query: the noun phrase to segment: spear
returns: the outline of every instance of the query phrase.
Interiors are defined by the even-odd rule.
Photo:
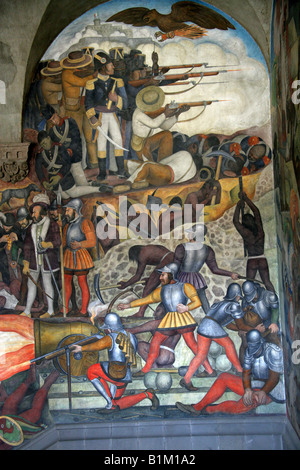
[[[57,197],[58,214],[59,222],[59,226],[61,241],[60,249],[61,269],[62,294],[63,302],[63,316],[66,317],[66,303],[65,288],[64,267],[63,245],[62,221],[61,216],[61,211],[60,211],[62,203],[62,196],[61,198],[62,189],[60,185],[59,186]]]

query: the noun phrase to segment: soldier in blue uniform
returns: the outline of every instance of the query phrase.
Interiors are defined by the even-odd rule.
[[[43,115],[47,120],[47,122],[50,126],[48,133],[52,141],[63,145],[68,151],[70,158],[71,166],[70,170],[77,186],[85,186],[89,184],[84,173],[82,165],[82,141],[79,128],[75,120],[71,117],[61,117],[52,106],[49,105],[42,110]]]
[[[114,77],[114,66],[110,56],[100,51],[94,57],[94,65],[96,70],[98,70],[98,74],[96,78],[87,82],[86,87],[85,104],[86,114],[92,127],[97,138],[97,150],[99,170],[98,180],[105,180],[106,174],[107,139],[97,128],[100,126],[104,134],[112,139],[116,145],[114,151],[119,176],[126,176],[124,165],[124,151],[122,139],[122,134],[119,119],[119,111],[127,107],[127,97],[123,80],[119,78]]]
[[[70,155],[67,149],[62,145],[53,141],[46,131],[40,131],[38,135],[38,141],[41,148],[41,152],[37,154],[35,162],[35,170],[38,178],[47,191],[58,191],[60,184],[62,191],[62,197],[66,199],[71,198],[78,197],[97,192],[100,192],[101,188],[96,188],[88,185],[82,186],[77,186],[71,171],[71,164]]]

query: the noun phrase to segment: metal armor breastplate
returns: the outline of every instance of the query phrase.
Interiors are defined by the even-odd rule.
[[[225,312],[225,309],[228,304],[232,302],[230,301],[222,301],[217,303],[212,305],[212,306],[207,314],[207,315],[215,320],[219,325],[224,326],[225,326],[233,321],[233,317],[229,314]]]
[[[83,232],[81,227],[82,223],[82,217],[79,217],[78,219],[73,222],[70,223],[67,230],[66,237],[66,243],[69,249],[70,247],[71,249],[71,241],[75,240],[79,242],[80,242],[86,239],[84,232]]]
[[[185,251],[185,256],[180,269],[181,272],[199,272],[205,262],[207,258],[208,252],[208,246],[195,242],[193,243],[184,243]]]
[[[116,339],[119,333],[120,332],[113,332],[108,335],[111,337],[112,341],[112,346],[110,350],[108,351],[108,355],[109,361],[125,362],[126,360],[125,356],[123,352],[119,347],[120,346],[116,343]],[[122,329],[122,333],[123,333],[130,337],[130,340],[136,352],[136,343],[134,340],[134,336],[130,333],[126,333],[126,331]]]
[[[184,291],[184,283],[177,282],[173,284],[164,285],[161,290],[161,299],[164,306],[167,312],[175,312],[179,303],[186,305],[189,300]]]
[[[253,365],[252,368],[252,372],[253,378],[258,379],[266,380],[269,376],[269,368],[265,361],[264,354],[263,354],[259,357],[254,359]]]

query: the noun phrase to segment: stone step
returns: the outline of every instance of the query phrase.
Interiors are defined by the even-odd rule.
[[[168,408],[175,408],[175,403],[179,401],[186,404],[194,404],[200,401],[208,391],[214,382],[216,378],[199,378],[195,377],[192,379],[193,385],[200,389],[196,391],[187,391],[178,384],[181,378],[178,373],[174,372],[170,374],[172,378],[172,384],[170,390],[164,391],[155,389],[160,402],[160,406],[164,406]],[[106,401],[101,397],[86,377],[71,378],[71,387],[72,395],[71,402],[72,410],[82,410],[91,411],[105,407]],[[61,376],[56,383],[52,385],[48,395],[48,403],[50,411],[64,411],[68,412],[69,408],[67,376]],[[255,413],[264,414],[286,414],[285,404],[279,404],[274,402],[266,406],[260,406]],[[132,382],[128,384],[125,392],[123,396],[139,393],[146,389],[143,379],[137,378],[133,378]],[[239,400],[240,396],[228,390],[223,395],[216,403],[220,403],[227,400]],[[150,400],[144,400],[134,406],[136,407],[144,407],[150,405]],[[40,375],[40,386],[42,386],[47,374]]]
[[[201,400],[207,392],[215,380],[215,378],[193,378],[193,384],[200,390],[190,392],[180,386],[179,381],[183,378],[176,373],[171,373],[172,385],[170,389],[166,391],[156,389],[156,393],[160,401],[160,406],[174,406],[177,400],[187,404],[192,404]],[[72,378],[71,382],[72,400],[72,409],[93,409],[105,407],[106,402],[95,389],[88,379],[82,378]],[[69,405],[67,377],[62,375],[57,382],[52,385],[48,395],[49,410],[69,410]],[[147,388],[144,384],[143,379],[133,378],[132,382],[129,383],[123,396],[139,393],[143,391]],[[229,400],[236,400],[241,397],[229,391],[225,393],[220,401]],[[144,406],[149,402],[144,400],[134,406]],[[42,385],[46,376],[45,374],[43,377],[40,377],[40,385]]]

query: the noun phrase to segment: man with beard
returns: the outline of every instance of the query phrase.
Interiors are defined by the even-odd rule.
[[[264,253],[264,244],[265,236],[262,222],[259,210],[251,200],[250,200],[245,192],[241,192],[239,195],[240,199],[236,206],[233,218],[233,223],[237,230],[240,234],[244,242],[244,246],[248,256],[246,270],[246,278],[254,280],[257,272],[258,271],[267,290],[275,293],[274,286],[270,280],[268,263]],[[243,214],[243,209],[247,203],[253,214]],[[240,222],[240,215],[242,211],[242,219]]]
[[[50,219],[48,215],[48,210],[50,202],[48,196],[44,194],[39,194],[33,198],[33,203],[30,207],[33,222],[28,229],[24,243],[23,275],[30,275],[28,282],[28,292],[26,306],[24,312],[20,314],[30,316],[31,308],[35,299],[37,291],[37,284],[40,273],[42,276],[43,285],[46,296],[48,308],[46,313],[40,316],[40,318],[46,318],[54,315],[54,307],[53,303],[54,295],[54,289],[52,283],[52,274],[59,270],[58,249],[61,243],[59,228],[58,224]],[[47,250],[47,256],[38,250],[39,246],[44,250]]]
[[[87,281],[87,273],[94,267],[93,262],[88,250],[96,246],[96,235],[94,227],[91,221],[82,216],[81,211],[83,203],[80,199],[73,199],[65,205],[65,218],[67,222],[63,231],[63,246],[65,247],[64,258],[64,267],[65,289],[67,314],[72,291],[72,279],[75,274],[77,276],[82,296],[82,300],[80,316],[87,315],[87,309],[90,297],[89,287]]]
[[[0,227],[0,271],[2,276],[2,280],[8,287],[13,279],[10,272],[9,267],[12,258],[11,255],[11,250],[13,245],[17,239],[15,227],[15,216],[11,213],[6,213],[2,222],[2,227]]]
[[[20,207],[17,212],[16,217],[16,229],[17,239],[12,247],[12,257],[11,266],[13,270],[18,269],[18,266],[23,267],[23,257],[24,245],[26,237],[27,232],[32,222],[29,212],[26,207]],[[19,305],[25,305],[26,296],[27,292],[27,286],[26,277],[22,276]]]
[[[143,305],[162,302],[167,313],[162,319],[157,328],[152,339],[147,360],[145,366],[139,371],[133,374],[133,377],[143,377],[149,372],[159,355],[161,345],[169,336],[173,336],[178,334],[182,335],[185,342],[196,356],[197,350],[197,344],[194,335],[194,330],[197,324],[190,312],[190,311],[202,306],[195,288],[191,284],[179,282],[177,278],[178,267],[176,263],[171,263],[158,270],[161,274],[160,278],[161,286],[154,290],[151,294],[144,298],[135,300],[129,303],[120,303],[117,308],[122,310]],[[206,358],[202,364],[210,375],[213,371]],[[198,390],[191,383],[189,390]]]

